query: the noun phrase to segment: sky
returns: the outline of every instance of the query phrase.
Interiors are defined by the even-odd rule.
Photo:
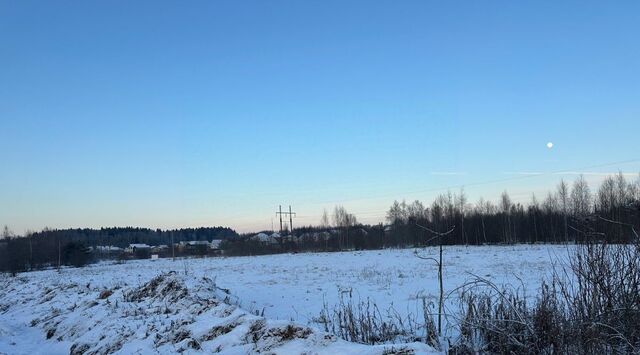
[[[340,203],[364,222],[379,223],[394,199],[421,200],[428,204],[439,193],[464,189],[470,199],[495,199],[506,189],[517,201],[554,188],[560,178],[571,180],[583,173],[594,188],[607,172],[622,172],[633,178],[640,170],[640,2],[634,1],[193,1],[7,1],[0,1],[0,224],[22,234],[26,229],[117,226],[168,228],[223,225],[245,232],[271,228],[279,204],[298,212],[293,225],[317,224],[323,211]]]

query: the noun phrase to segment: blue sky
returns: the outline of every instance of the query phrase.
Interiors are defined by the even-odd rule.
[[[575,173],[636,172],[640,170],[640,2],[610,2],[490,1],[378,1],[326,1],[184,2],[146,1],[81,2],[5,1],[0,3],[0,143],[0,222],[20,233],[26,229],[128,225],[166,228],[226,224],[242,231],[269,228],[278,204],[293,205],[300,215],[295,224],[318,223],[322,210],[341,202],[365,222],[380,221],[393,199],[430,200],[438,193],[464,185],[469,198],[495,198],[505,189],[522,198],[553,187],[562,176],[573,180]],[[588,174],[595,185],[602,175]]]

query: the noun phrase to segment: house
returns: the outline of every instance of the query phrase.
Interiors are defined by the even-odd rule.
[[[152,247],[146,244],[129,244],[129,245],[125,250],[125,252],[133,254],[135,254],[135,253],[143,250],[150,251],[151,248]]]
[[[292,234],[287,235],[283,236],[282,235],[281,240],[284,242],[291,242],[295,243],[297,242],[299,238],[296,236]]]
[[[137,249],[138,250],[149,249],[152,247],[146,244],[130,244],[128,248],[126,248],[127,253],[128,252],[135,253]]]
[[[95,246],[95,251],[101,254],[118,254],[122,252],[123,252],[123,248],[118,247],[114,246]]]
[[[270,236],[267,234],[262,232],[255,235],[250,238],[252,240],[264,242],[268,241]]]
[[[214,251],[220,250],[220,246],[222,242],[222,240],[217,240],[213,239],[209,244],[209,248],[212,250],[216,250]]]
[[[206,241],[184,241],[180,242],[181,251],[182,250],[188,253],[195,254],[206,254],[208,249],[209,249],[209,242],[205,240]]]
[[[270,235],[269,235],[265,233],[259,233],[251,237],[251,240],[257,241],[268,244],[278,244],[280,239],[280,234],[278,233],[274,233]]]
[[[316,233],[315,236],[315,240],[318,241],[328,241],[331,237],[331,233],[324,231],[325,232]]]
[[[144,244],[136,243],[138,244],[130,244],[125,250],[126,253],[132,254],[137,258],[149,258],[151,251],[151,246]]]
[[[223,251],[221,248],[222,240],[217,240],[215,239],[211,241],[209,245],[209,253],[213,255],[220,255],[224,252]]]
[[[166,245],[159,245],[151,247],[151,252],[155,254],[160,254],[168,251],[169,247]]]

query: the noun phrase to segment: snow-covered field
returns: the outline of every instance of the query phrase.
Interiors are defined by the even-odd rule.
[[[105,262],[78,269],[52,270],[20,274],[18,278],[0,277],[0,354],[68,354],[70,349],[100,352],[118,350],[124,353],[170,353],[178,351],[238,353],[259,352],[300,353],[305,349],[312,353],[381,353],[391,348],[356,345],[327,336],[312,319],[318,316],[325,302],[330,308],[338,302],[341,292],[350,291],[356,299],[372,299],[382,310],[391,306],[401,315],[420,312],[422,297],[433,300],[437,294],[437,267],[433,262],[416,258],[413,249],[375,251],[295,254],[227,258],[139,260],[119,264]],[[444,247],[444,291],[454,289],[477,274],[498,284],[524,285],[529,295],[535,295],[541,279],[550,276],[552,262],[566,260],[567,247],[546,245],[516,245],[518,246]],[[427,353],[429,348],[421,344],[408,344],[405,348]],[[437,248],[420,249],[421,255],[437,257]],[[114,293],[105,298],[105,290]]]

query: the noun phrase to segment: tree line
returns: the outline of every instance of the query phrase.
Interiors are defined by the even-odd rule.
[[[629,181],[620,173],[614,176],[607,176],[597,190],[593,192],[582,175],[570,184],[561,179],[554,192],[549,192],[541,202],[534,194],[528,204],[514,203],[506,190],[502,193],[497,204],[481,198],[474,204],[469,203],[463,188],[456,194],[448,193],[439,195],[428,207],[418,200],[411,203],[395,201],[388,211],[386,218],[392,226],[392,237],[395,243],[406,245],[419,245],[426,240],[425,230],[415,225],[423,225],[433,230],[444,231],[456,226],[454,233],[445,240],[445,244],[462,244],[471,245],[505,243],[555,243],[580,242],[586,239],[620,243],[626,243],[635,237],[632,227],[640,228],[640,178],[634,181]]]
[[[47,229],[37,232],[28,232],[23,236],[16,236],[6,225],[2,231],[0,242],[0,271],[16,272],[41,269],[47,267],[65,265],[80,266],[96,259],[98,255],[92,252],[98,246],[113,246],[121,248],[125,248],[131,244],[168,245],[182,241],[198,241],[233,238],[239,236],[234,230],[226,227],[215,227],[189,228],[169,230],[129,227],[119,227],[95,229]]]
[[[253,255],[286,252],[359,250],[398,247],[417,247],[438,243],[426,229],[443,232],[455,228],[442,242],[446,244],[470,245],[528,243],[577,243],[587,241],[626,243],[635,237],[634,230],[640,230],[640,178],[629,182],[621,172],[605,178],[597,190],[593,192],[582,175],[570,184],[563,180],[541,200],[533,194],[528,204],[514,202],[506,190],[502,193],[497,203],[480,198],[476,203],[470,203],[463,189],[456,193],[447,192],[438,196],[429,205],[417,200],[410,203],[394,201],[386,213],[386,224],[368,225],[358,223],[356,216],[341,206],[336,206],[331,215],[325,210],[318,225],[296,228],[292,236],[283,236],[275,242],[258,241],[250,234],[227,240],[222,244],[226,255]],[[267,235],[273,231],[263,231]]]
[[[394,201],[386,213],[386,224],[368,225],[359,223],[355,215],[341,206],[336,206],[330,215],[325,209],[318,225],[301,227],[266,240],[256,239],[254,233],[240,235],[230,228],[222,227],[165,230],[127,227],[123,228],[45,230],[20,237],[14,236],[6,226],[0,240],[0,271],[23,271],[58,265],[80,265],[97,257],[96,253],[89,253],[89,247],[112,245],[123,248],[133,243],[142,243],[150,245],[170,245],[181,241],[222,239],[221,249],[225,255],[255,255],[288,252],[362,250],[395,247],[415,247],[432,245],[438,242],[423,227],[436,231],[446,231],[455,226],[454,231],[443,240],[443,244],[479,245],[483,244],[600,242],[625,243],[636,237],[635,231],[640,230],[640,178],[629,181],[620,173],[606,178],[594,192],[582,175],[570,184],[563,180],[540,201],[534,194],[528,203],[514,202],[506,190],[502,193],[497,203],[480,198],[476,203],[470,203],[463,189],[455,193],[448,192],[437,196],[429,205],[417,200],[409,203]],[[263,231],[269,236],[274,231]]]

